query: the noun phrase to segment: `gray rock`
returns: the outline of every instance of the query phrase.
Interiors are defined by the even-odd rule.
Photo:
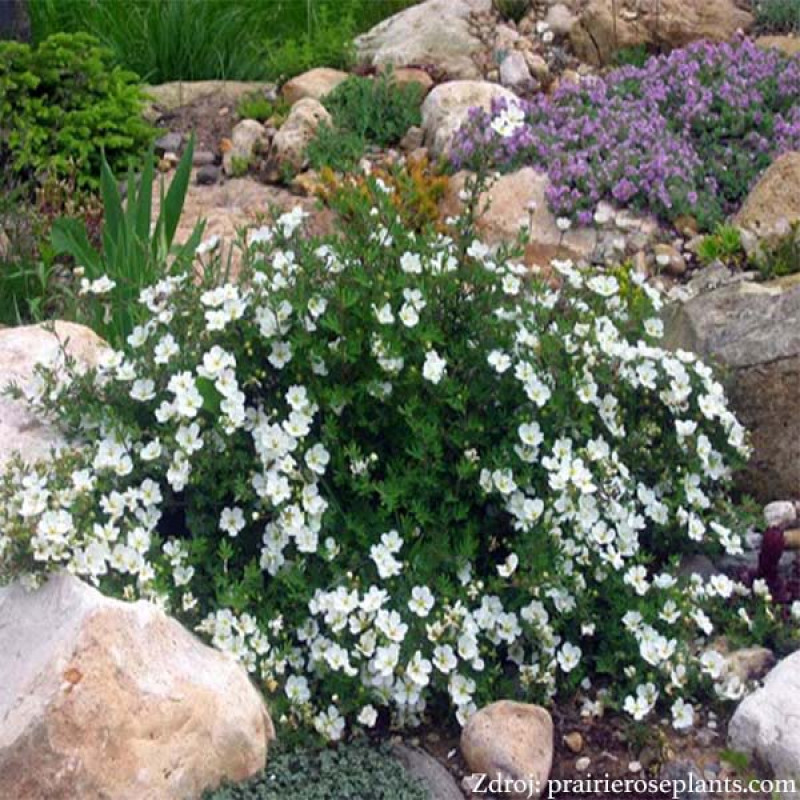
[[[421,127],[415,126],[411,126],[401,140],[399,144],[400,149],[407,152],[411,152],[423,146],[425,132]]]
[[[500,80],[502,85],[516,92],[525,92],[533,90],[536,86],[536,82],[533,79],[524,55],[519,51],[515,50],[507,55],[502,61],[500,65]]]
[[[790,501],[776,501],[766,505],[764,509],[764,516],[766,527],[789,525],[797,521],[797,510],[794,503]]]
[[[193,166],[198,167],[214,164],[216,161],[216,157],[215,153],[209,150],[196,150],[193,155]]]
[[[213,164],[206,164],[198,169],[196,173],[195,180],[198,185],[212,185],[218,182],[221,172],[221,168]]]
[[[319,126],[324,123],[329,125],[333,122],[330,114],[320,102],[307,96],[293,105],[287,119],[272,139],[272,151],[270,157],[270,177],[274,179],[279,178],[283,169],[288,168],[296,172],[301,171],[309,164],[306,151]]]
[[[693,790],[692,786],[696,787],[702,784],[704,780],[702,773],[697,765],[691,761],[674,761],[664,765],[659,774],[659,780],[669,781],[676,791],[676,800],[706,800],[707,794],[703,791]]]
[[[464,796],[450,772],[438,761],[421,749],[403,744],[393,744],[392,749],[393,756],[401,762],[405,769],[421,782],[428,789],[430,800],[463,800]]]
[[[155,140],[154,146],[156,151],[159,155],[169,152],[176,152],[180,149],[183,142],[183,135],[177,132],[169,132]]]
[[[475,11],[490,11],[492,0],[428,0],[410,7],[390,17],[356,39],[355,44],[359,61],[376,67],[384,65],[405,66],[430,63],[452,78],[473,79],[481,77],[473,56],[482,50],[482,42],[469,26],[470,14]]]
[[[800,666],[800,652],[796,652],[783,660],[769,673],[762,688],[747,697],[741,702],[729,724],[728,732],[730,745],[735,749],[753,756],[770,768],[777,779],[796,779],[800,774]]]
[[[545,20],[553,34],[565,36],[569,34],[578,20],[569,8],[563,3],[557,3],[549,8]]]
[[[664,344],[674,349],[680,348],[696,352],[704,358],[717,363],[723,370],[732,407],[741,421],[751,431],[754,454],[741,479],[741,486],[763,502],[800,495],[800,404],[797,400],[797,391],[800,384],[800,274],[768,283],[739,282],[700,294],[684,303],[674,304],[665,311],[666,335]]]

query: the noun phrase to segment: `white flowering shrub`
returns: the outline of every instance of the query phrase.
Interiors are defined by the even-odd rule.
[[[348,196],[347,225],[327,241],[303,238],[300,211],[250,233],[243,272],[238,283],[196,284],[185,276],[166,278],[140,296],[150,315],[121,351],[109,351],[99,369],[63,382],[44,372],[27,392],[33,407],[58,418],[83,447],[36,468],[13,467],[0,484],[0,571],[36,583],[48,572],[64,568],[125,597],[144,596],[162,604],[248,667],[268,693],[276,718],[337,740],[349,726],[408,725],[452,710],[461,723],[481,704],[504,695],[544,701],[559,692],[583,694],[587,714],[618,706],[642,720],[661,703],[679,728],[692,724],[692,701],[708,692],[735,697],[742,689],[707,642],[717,631],[758,637],[770,620],[767,602],[727,578],[677,578],[676,564],[682,552],[741,552],[724,491],[732,469],[748,454],[744,431],[727,407],[721,386],[693,354],[660,349],[659,298],[622,268],[595,275],[561,261],[559,290],[534,282],[510,250],[491,251],[474,238],[471,218],[458,220],[449,236],[411,233],[401,225],[390,191],[373,181],[370,195]]]

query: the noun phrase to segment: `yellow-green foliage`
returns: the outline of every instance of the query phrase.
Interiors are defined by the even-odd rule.
[[[0,160],[8,179],[74,178],[79,190],[97,188],[103,151],[113,168],[123,168],[131,156],[140,156],[154,136],[154,131],[143,119],[144,98],[136,75],[113,66],[109,52],[86,34],[58,34],[48,38],[37,49],[18,42],[0,42]]]

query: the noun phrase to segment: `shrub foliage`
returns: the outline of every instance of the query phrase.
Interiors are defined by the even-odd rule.
[[[9,174],[18,178],[74,178],[80,189],[96,188],[103,151],[112,166],[124,166],[129,158],[148,146],[154,132],[142,117],[144,98],[136,75],[112,66],[110,54],[86,34],[58,34],[49,38],[36,48],[17,42],[0,42],[0,130],[4,134],[0,143],[0,161]]]
[[[321,241],[304,237],[299,209],[249,234],[240,282],[199,284],[187,274],[163,279],[140,295],[150,319],[134,329],[125,346],[107,353],[99,370],[64,380],[44,370],[25,394],[39,412],[55,416],[84,446],[45,465],[12,468],[0,483],[0,574],[38,582],[47,571],[66,568],[126,597],[142,595],[163,604],[260,677],[278,719],[338,740],[348,725],[415,724],[430,714],[454,713],[462,723],[481,704],[501,696],[542,700],[583,687],[588,713],[621,705],[638,721],[665,702],[679,728],[692,723],[691,698],[713,691],[736,698],[744,689],[706,642],[719,626],[731,636],[765,637],[772,611],[763,599],[728,578],[679,577],[676,562],[686,552],[742,551],[724,492],[731,469],[749,453],[745,437],[710,369],[689,353],[660,349],[659,296],[623,269],[597,275],[557,261],[560,289],[533,282],[510,250],[492,251],[476,240],[470,215],[446,233],[409,230],[387,183],[375,180],[341,200],[346,223],[337,236]]]

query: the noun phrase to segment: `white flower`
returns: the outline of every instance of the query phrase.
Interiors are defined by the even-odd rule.
[[[220,238],[217,234],[212,236],[200,243],[197,247],[195,252],[199,257],[213,251],[220,245]]]
[[[519,560],[516,554],[512,553],[506,558],[504,563],[497,566],[497,571],[500,577],[509,578],[516,570],[519,563]]]
[[[438,384],[446,372],[446,367],[447,363],[445,359],[440,356],[435,350],[432,349],[427,351],[422,373],[424,378],[434,384]]]
[[[408,607],[412,612],[421,617],[427,617],[433,607],[435,600],[433,595],[428,587],[422,586],[416,586],[412,589],[411,598],[408,602]]]
[[[568,642],[562,646],[557,655],[558,664],[565,673],[571,672],[580,662],[582,654],[581,648]]]
[[[305,453],[305,460],[307,465],[315,474],[324,475],[327,466],[330,460],[330,455],[326,448],[321,443],[317,443]]]
[[[487,359],[489,365],[493,367],[495,371],[501,374],[508,370],[511,365],[511,358],[505,353],[499,350],[492,350]]]
[[[226,507],[221,514],[219,526],[222,531],[235,538],[245,527],[245,521],[243,512],[241,508],[237,507],[230,508]]]
[[[394,316],[390,304],[386,303],[380,308],[373,306],[374,313],[378,322],[383,325],[389,325],[394,323]]]
[[[422,266],[421,257],[417,254],[406,252],[401,256],[400,263],[401,270],[405,273],[410,274],[420,274],[422,271]]]
[[[377,710],[370,704],[362,708],[357,717],[357,721],[362,725],[368,728],[372,728],[376,724],[378,716]]]
[[[682,698],[678,698],[672,707],[671,711],[673,719],[673,727],[677,730],[682,730],[692,727],[694,723],[694,711],[692,706],[686,703]]]
[[[444,674],[448,674],[457,668],[458,661],[451,645],[437,646],[434,650],[434,655],[432,661],[434,667]]]

